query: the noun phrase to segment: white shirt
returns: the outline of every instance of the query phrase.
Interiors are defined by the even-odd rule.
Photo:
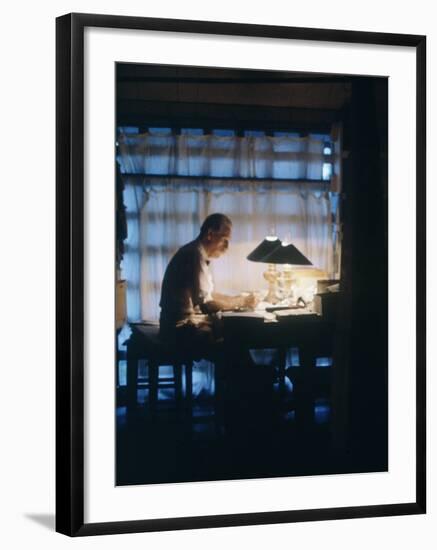
[[[209,260],[206,252],[202,244],[199,244],[199,250],[201,258],[200,266],[199,283],[200,293],[204,303],[208,302],[213,300],[212,295],[214,288],[213,280],[212,275],[209,268]]]

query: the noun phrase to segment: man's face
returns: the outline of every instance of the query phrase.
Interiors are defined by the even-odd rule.
[[[227,251],[231,237],[231,226],[223,226],[219,231],[215,231],[209,230],[205,240],[204,247],[208,256],[212,258],[218,258]]]

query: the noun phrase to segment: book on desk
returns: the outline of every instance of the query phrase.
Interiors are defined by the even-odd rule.
[[[290,308],[279,308],[273,311],[268,311],[268,309],[259,309],[252,311],[234,311],[222,312],[221,317],[226,324],[235,323],[243,323],[249,325],[257,325],[266,323],[285,322],[291,319],[295,320],[302,317],[308,318],[311,317],[319,317],[318,314],[309,308],[296,307]]]

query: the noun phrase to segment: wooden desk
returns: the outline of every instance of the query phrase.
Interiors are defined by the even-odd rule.
[[[224,340],[226,347],[231,350],[235,347],[250,349],[264,349],[273,348],[278,350],[279,387],[281,396],[285,396],[285,377],[289,375],[293,383],[297,420],[303,423],[312,423],[314,414],[315,383],[321,374],[327,375],[325,369],[316,368],[316,358],[321,357],[333,357],[335,323],[327,320],[316,314],[297,314],[280,321],[268,321],[264,319],[246,318],[235,316],[224,319]],[[286,355],[289,348],[299,348],[300,367],[291,368],[286,373]]]
[[[241,317],[237,314],[231,317],[224,316],[223,320],[224,340],[230,342],[238,341],[249,348],[254,349],[282,347],[282,346],[293,347],[307,346],[315,349],[328,344],[332,336],[333,323],[327,321],[321,316],[315,313],[298,314],[279,321],[275,320],[268,320],[262,317]]]
[[[278,349],[279,390],[281,398],[285,396],[286,375],[292,379],[294,389],[293,397],[296,408],[296,420],[300,423],[312,423],[314,416],[314,383],[318,376],[325,369],[316,369],[316,357],[332,356],[334,325],[316,314],[298,314],[280,321],[271,321],[262,317],[252,318],[225,315],[222,320],[223,328],[223,361],[233,356],[233,350],[268,349]],[[192,356],[182,357],[176,349],[171,349],[159,339],[157,330],[141,324],[132,324],[132,335],[127,344],[127,387],[128,409],[135,410],[137,397],[137,372],[139,359],[147,359],[154,364],[172,364],[175,368],[176,388],[181,388],[182,365],[185,365],[187,397],[189,406],[192,396]],[[286,371],[286,355],[289,348],[299,348],[300,366]],[[226,370],[223,365],[216,364],[216,401],[220,400],[220,369]],[[151,380],[151,392],[152,400],[156,400],[157,390],[157,374]],[[177,391],[177,399],[181,398],[180,391]],[[222,404],[218,403],[218,411]],[[151,402],[152,409],[155,403]]]

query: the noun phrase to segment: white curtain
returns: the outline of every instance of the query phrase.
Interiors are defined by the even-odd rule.
[[[125,184],[124,198],[127,211],[128,233],[122,267],[124,277],[128,282],[127,310],[129,320],[147,319],[156,321],[159,316],[159,301],[161,281],[168,261],[178,248],[196,237],[203,219],[210,213],[221,212],[229,216],[233,222],[233,231],[230,249],[223,257],[211,262],[216,288],[220,292],[234,294],[242,291],[265,288],[266,284],[262,276],[266,266],[246,260],[247,254],[273,230],[280,238],[289,240],[310,259],[315,266],[330,273],[333,269],[334,256],[331,195],[328,182],[322,180],[325,141],[323,136],[309,136],[305,138],[283,137],[229,137],[186,135],[177,136],[173,135],[165,136],[148,133],[139,135],[119,135],[119,161]],[[244,180],[231,178],[249,178]]]
[[[224,177],[301,179],[322,180],[325,138],[319,135],[310,135],[306,137],[291,137],[287,136],[275,137],[268,136],[250,137],[203,135],[166,135],[147,133],[143,134],[121,134],[118,140],[122,162],[122,172],[143,174]]]

